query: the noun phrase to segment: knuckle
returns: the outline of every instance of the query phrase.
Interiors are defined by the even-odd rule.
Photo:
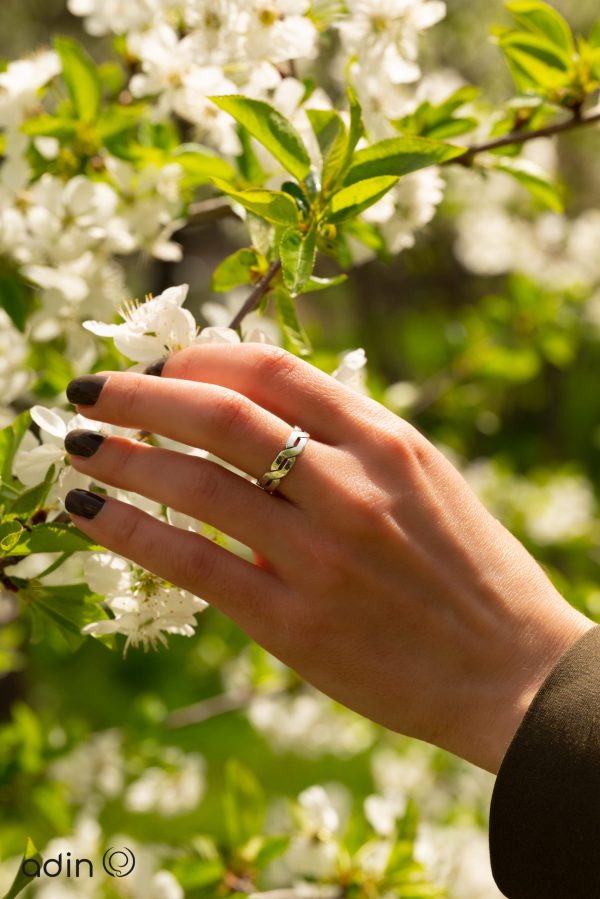
[[[344,524],[345,533],[361,536],[376,536],[378,527],[389,509],[390,498],[388,494],[372,482],[362,480],[359,492],[348,485],[344,491],[343,502],[344,512],[342,517]]]
[[[420,431],[408,422],[398,419],[394,426],[383,431],[378,438],[378,445],[385,453],[405,462],[412,462],[426,468],[431,462],[432,456],[431,452],[432,446]]]
[[[118,450],[118,472],[121,481],[130,481],[130,476],[139,456],[140,445],[134,440],[125,438],[115,437],[113,439]]]
[[[134,548],[137,552],[143,544],[142,534],[144,518],[140,512],[132,507],[128,509],[126,504],[122,504],[127,507],[118,517],[118,523],[115,528],[114,534],[117,546],[122,547],[126,546]]]
[[[186,490],[189,504],[191,508],[195,510],[218,505],[221,494],[221,480],[217,465],[209,462],[203,462],[196,466],[193,476],[190,480]]]
[[[141,376],[136,375],[132,377],[125,377],[119,385],[118,398],[119,412],[123,420],[135,420],[139,404],[139,394],[144,383]]]
[[[206,538],[199,536],[193,548],[180,555],[177,567],[181,581],[190,589],[201,580],[204,583],[212,583],[215,574],[217,558],[215,548]]]
[[[261,347],[255,366],[259,376],[273,386],[273,382],[278,383],[288,380],[296,374],[298,367],[298,360],[294,355],[281,347],[269,346]]]
[[[233,433],[238,434],[248,426],[249,417],[248,402],[242,395],[230,390],[223,390],[218,397],[213,405],[213,412],[218,429],[222,433],[229,434]]]

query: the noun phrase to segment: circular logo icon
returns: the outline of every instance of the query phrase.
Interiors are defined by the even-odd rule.
[[[111,847],[105,853],[103,857],[103,867],[107,874],[112,877],[125,877],[132,873],[135,867],[135,858],[132,851],[126,847],[119,849],[115,849]]]

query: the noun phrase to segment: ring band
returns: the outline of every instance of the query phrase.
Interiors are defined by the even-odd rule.
[[[286,444],[285,448],[281,450],[273,462],[269,471],[262,475],[256,484],[267,492],[272,493],[276,490],[285,476],[287,476],[294,466],[298,457],[304,450],[308,442],[310,435],[297,426],[295,426]]]

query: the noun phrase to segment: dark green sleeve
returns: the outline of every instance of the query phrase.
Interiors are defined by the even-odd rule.
[[[508,899],[600,899],[600,627],[596,626],[579,638],[559,660],[537,693],[510,745],[501,765],[493,791],[490,813],[490,851],[493,875],[499,888]]]

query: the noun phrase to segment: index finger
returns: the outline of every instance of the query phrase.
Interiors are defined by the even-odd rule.
[[[322,442],[334,445],[352,437],[356,429],[357,414],[360,409],[361,396],[321,370],[277,346],[254,343],[243,343],[238,345],[202,344],[186,348],[166,358],[161,376],[215,384],[231,389],[247,397],[284,420],[296,422]]]

